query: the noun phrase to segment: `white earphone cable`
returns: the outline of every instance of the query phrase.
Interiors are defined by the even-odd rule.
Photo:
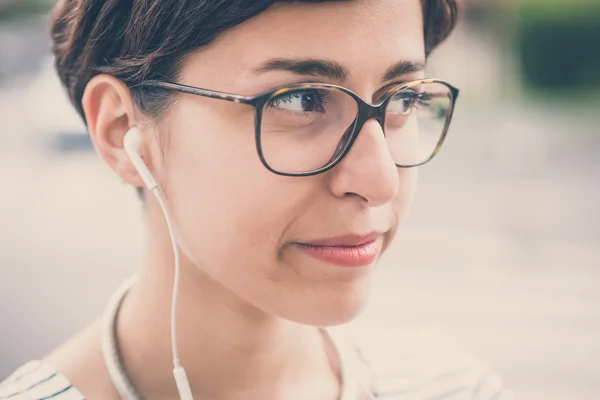
[[[193,398],[186,373],[180,362],[177,344],[177,311],[180,276],[180,258],[179,251],[175,237],[175,234],[167,208],[163,200],[159,187],[155,187],[151,189],[154,196],[155,196],[164,215],[173,248],[174,256],[174,276],[172,300],[171,313],[171,328],[172,348],[173,362],[174,368],[173,372],[181,400],[193,400]]]
[[[141,155],[141,145],[142,139],[141,134],[138,128],[132,127],[126,134],[123,140],[124,148],[130,160],[142,179],[146,187],[150,190],[157,200],[165,219],[173,248],[174,256],[174,276],[171,311],[171,333],[173,364],[174,368],[173,373],[179,394],[181,400],[193,400],[190,385],[185,371],[180,362],[177,344],[177,310],[181,267],[179,251],[171,219],[161,193],[160,187],[152,175],[145,163]]]
[[[177,365],[179,362],[177,343],[177,329],[176,322],[177,304],[179,288],[180,274],[180,264],[178,247],[175,239],[174,232],[166,206],[162,198],[159,187],[157,187],[152,190],[153,195],[155,196],[164,215],[171,241],[174,253],[175,264],[174,269],[174,276],[173,289],[171,313],[171,327],[172,345],[173,363]]]

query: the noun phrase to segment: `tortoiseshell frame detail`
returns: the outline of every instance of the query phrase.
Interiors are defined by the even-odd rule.
[[[409,89],[427,83],[436,83],[446,86],[449,90],[452,96],[442,135],[435,149],[428,159],[418,164],[412,165],[395,164],[399,168],[410,168],[422,165],[430,161],[439,151],[445,139],[452,117],[459,93],[459,89],[442,80],[436,79],[421,79],[400,84],[383,96],[374,104],[369,104],[351,90],[338,85],[321,83],[301,83],[278,88],[255,96],[246,96],[210,90],[186,85],[163,81],[143,81],[139,86],[158,88],[194,95],[249,105],[255,107],[255,139],[257,152],[262,163],[269,171],[282,176],[311,176],[323,173],[335,167],[345,156],[351,148],[364,124],[373,117],[384,127],[386,110],[390,99],[403,90]],[[323,167],[312,171],[293,173],[278,171],[270,167],[263,154],[260,136],[261,119],[263,107],[271,100],[289,91],[299,89],[330,89],[339,90],[348,94],[358,103],[358,113],[346,144],[342,150]]]

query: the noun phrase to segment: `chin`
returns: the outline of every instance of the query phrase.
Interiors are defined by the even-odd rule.
[[[311,325],[322,327],[331,327],[345,324],[350,322],[360,316],[366,307],[366,302],[359,307],[351,309],[346,309],[341,312],[338,312],[334,314],[327,315],[323,315],[318,318],[318,323]]]
[[[369,296],[369,292],[368,288],[360,287],[355,287],[349,290],[341,290],[335,291],[327,296],[321,296],[317,299],[312,299],[307,302],[296,301],[295,304],[306,304],[306,306],[291,308],[284,310],[278,314],[282,317],[300,324],[322,327],[330,327],[345,324],[360,316],[368,304]]]

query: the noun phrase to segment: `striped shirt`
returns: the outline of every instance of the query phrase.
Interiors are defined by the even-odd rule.
[[[502,381],[497,374],[493,373],[488,365],[458,348],[440,329],[428,328],[396,336],[394,342],[397,346],[389,346],[390,342],[369,334],[371,346],[358,344],[355,338],[349,339],[344,330],[327,330],[339,353],[343,379],[342,400],[366,400],[371,398],[385,400],[514,400],[513,396],[504,390]],[[33,361],[20,368],[0,385],[0,400],[84,400],[85,398],[67,379],[42,362]],[[367,392],[375,393],[375,397],[366,395]],[[388,342],[387,346],[376,345]]]
[[[68,381],[68,380],[59,374],[50,367],[40,361],[33,361],[26,364],[13,373],[9,378],[0,385],[0,399],[21,400],[81,400],[86,399]]]

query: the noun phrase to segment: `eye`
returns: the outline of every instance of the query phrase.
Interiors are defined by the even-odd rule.
[[[324,104],[326,103],[326,93],[315,89],[302,89],[284,93],[269,101],[268,107],[298,113],[325,112]]]
[[[409,90],[403,90],[394,95],[391,99],[386,111],[389,113],[399,115],[409,115],[413,109],[413,108],[428,107],[431,99],[431,95],[425,92],[416,92],[418,91],[407,89]]]

